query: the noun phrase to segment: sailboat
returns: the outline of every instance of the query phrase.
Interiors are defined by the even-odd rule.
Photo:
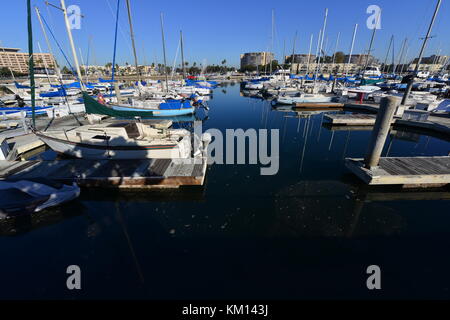
[[[160,124],[156,126],[134,121],[123,121],[86,125],[67,130],[63,129],[49,130],[42,132],[34,130],[35,134],[55,152],[78,158],[91,159],[186,159],[206,156],[206,151],[211,139],[209,135],[199,136],[184,129],[174,129],[170,128],[171,123],[165,126]],[[84,85],[80,82],[83,95],[86,113],[107,115],[118,118],[123,118],[153,116],[159,116],[173,111],[187,115],[191,107],[190,102],[182,102],[183,108],[175,109],[169,102],[161,103],[154,109],[147,108],[141,110],[127,105],[121,110],[117,108],[121,105],[106,106],[92,98],[84,89]],[[63,10],[68,35],[77,72],[81,80],[81,74],[77,56],[68,19],[65,1],[61,0],[61,6]]]
[[[132,104],[102,104],[88,95],[86,92],[83,92],[83,97],[86,113],[89,114],[105,115],[113,117],[124,118],[132,118],[137,117],[146,118],[189,115],[195,113],[195,107],[191,105],[190,101],[169,100],[165,102],[157,101],[146,101],[132,100]]]
[[[139,122],[119,122],[115,123],[106,123],[82,126],[71,130],[57,130],[42,132],[36,132],[37,136],[53,150],[58,153],[78,158],[89,159],[187,159],[193,156],[203,156],[206,149],[210,141],[209,137],[204,135],[199,143],[193,144],[197,146],[196,150],[192,147],[191,138],[191,133],[187,130],[181,129],[158,128]]]

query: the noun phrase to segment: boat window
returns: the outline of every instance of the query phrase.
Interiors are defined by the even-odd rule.
[[[112,138],[110,136],[102,135],[97,135],[93,137],[91,138],[93,139],[95,139],[108,141]]]
[[[139,131],[138,127],[136,123],[129,123],[124,127],[126,131],[129,138],[134,139],[132,138],[137,138],[141,135]]]

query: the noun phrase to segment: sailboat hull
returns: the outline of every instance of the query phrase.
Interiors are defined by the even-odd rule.
[[[175,109],[169,109],[165,110],[155,109],[135,108],[129,107],[116,106],[112,106],[112,109],[118,111],[139,112],[151,112],[153,117],[165,117],[178,116],[189,115],[195,113],[195,108],[193,107],[189,108]]]
[[[102,144],[92,144],[76,143],[69,141],[54,138],[39,134],[36,135],[54,151],[58,153],[73,157],[87,159],[165,159],[188,158],[190,155],[190,142],[188,138],[185,138],[176,145],[156,145],[140,146],[136,145],[120,146],[108,146],[106,142]]]

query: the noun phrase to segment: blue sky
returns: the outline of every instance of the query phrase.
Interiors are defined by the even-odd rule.
[[[275,28],[274,51],[277,58],[281,59],[285,41],[287,54],[291,53],[294,34],[298,29],[297,53],[308,53],[310,35],[314,33],[314,45],[322,25],[325,7],[330,9],[326,37],[328,41],[327,51],[332,53],[338,32],[342,33],[338,50],[349,52],[354,24],[359,23],[354,52],[359,53],[367,50],[372,31],[365,26],[369,14],[365,12],[369,5],[379,5],[383,11],[381,22],[382,29],[377,31],[374,54],[383,61],[391,35],[395,35],[395,49],[398,54],[403,38],[409,37],[411,45],[409,56],[417,56],[421,42],[420,37],[424,37],[437,0],[348,0],[332,1],[326,0],[308,1],[304,0],[254,1],[231,0],[223,1],[202,0],[190,1],[162,1],[132,0],[133,19],[140,63],[162,62],[162,51],[159,13],[164,12],[168,65],[173,64],[179,42],[179,30],[183,30],[185,41],[185,51],[186,61],[199,63],[218,64],[225,58],[229,65],[239,66],[239,53],[266,50],[270,49],[271,21],[271,10],[275,10]],[[90,64],[102,65],[112,60],[115,19],[111,10],[115,11],[118,0],[66,0],[66,6],[73,4],[80,6],[83,16],[81,30],[73,30],[76,46],[81,48],[85,60],[90,36],[92,40]],[[17,47],[27,51],[26,0],[4,1],[0,15],[1,45],[9,47]],[[450,54],[450,4],[448,0],[444,0],[432,34],[434,38],[430,40],[426,55],[436,53],[440,47],[443,54]],[[117,58],[118,64],[133,63],[125,0],[121,0]],[[32,5],[40,8],[42,13],[54,30],[56,36],[70,56],[70,52],[62,13],[56,9],[45,7],[45,0],[32,0]],[[35,49],[38,53],[37,41],[46,52],[44,37],[33,10]],[[59,0],[52,0],[51,3],[59,5]],[[58,53],[59,63],[64,62]]]

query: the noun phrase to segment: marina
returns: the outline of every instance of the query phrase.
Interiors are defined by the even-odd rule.
[[[373,26],[364,31],[366,20],[348,20],[336,3],[308,3],[308,25],[297,30],[296,17],[286,10],[270,8],[265,4],[245,16],[249,26],[211,29],[183,21],[191,5],[178,3],[171,8],[135,0],[107,0],[102,4],[85,2],[78,14],[67,1],[22,1],[22,27],[28,39],[0,43],[0,239],[1,273],[5,275],[0,288],[0,299],[61,300],[133,299],[161,301],[351,299],[450,299],[447,252],[450,241],[450,58],[432,37],[444,34],[449,12],[441,7],[443,0],[431,1],[418,37],[387,23],[399,15],[388,9],[381,28],[376,27],[382,11],[373,10]],[[368,289],[369,265],[382,269],[382,290]],[[82,288],[67,289],[68,266],[82,269]],[[212,2],[194,12],[199,17],[214,6]],[[77,15],[84,28],[73,27]],[[366,9],[353,4],[367,19]],[[413,6],[420,13],[424,5]]]

